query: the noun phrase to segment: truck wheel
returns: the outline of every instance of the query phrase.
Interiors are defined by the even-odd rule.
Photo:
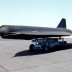
[[[67,43],[68,42],[64,41],[64,47],[67,47]]]
[[[42,45],[42,52],[47,52],[48,50],[47,46],[46,45]]]
[[[29,47],[29,51],[31,51],[31,53],[34,49],[34,44],[31,44]]]

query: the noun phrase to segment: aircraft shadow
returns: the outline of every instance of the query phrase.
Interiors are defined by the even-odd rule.
[[[54,48],[53,50],[53,48],[47,52],[44,53],[44,52],[37,50],[38,51],[34,50],[36,51],[31,52],[28,50],[21,51],[17,53],[16,53],[14,57],[27,56],[39,55],[40,54],[50,53],[63,50],[70,49],[72,48],[72,43],[68,43],[67,48]]]

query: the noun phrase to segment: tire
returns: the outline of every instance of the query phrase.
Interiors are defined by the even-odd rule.
[[[42,45],[42,52],[47,52],[48,50],[47,45]]]
[[[65,47],[67,44],[67,42],[65,40],[64,43]]]
[[[34,44],[31,44],[29,47],[29,51],[31,51],[31,53],[34,49]]]
[[[68,42],[64,41],[64,47],[68,48],[67,47],[67,43]]]

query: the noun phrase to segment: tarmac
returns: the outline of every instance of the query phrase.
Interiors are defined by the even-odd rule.
[[[0,72],[72,72],[72,51],[71,47],[66,49],[56,50],[52,51],[48,53],[38,53],[34,52],[36,53],[31,53],[27,50],[29,50],[29,45],[31,44],[31,40],[20,40],[8,39],[4,39],[0,38]],[[64,39],[70,44],[72,43],[72,39]]]

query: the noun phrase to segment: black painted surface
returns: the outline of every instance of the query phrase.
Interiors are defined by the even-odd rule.
[[[0,35],[4,38],[8,38],[21,39],[29,39],[38,38],[51,37],[57,37],[66,36],[70,36],[72,33],[72,31],[67,29],[66,28],[66,20],[64,19],[62,19],[57,28],[53,28],[41,27],[25,26],[20,26],[8,25],[4,25],[0,27]]]

